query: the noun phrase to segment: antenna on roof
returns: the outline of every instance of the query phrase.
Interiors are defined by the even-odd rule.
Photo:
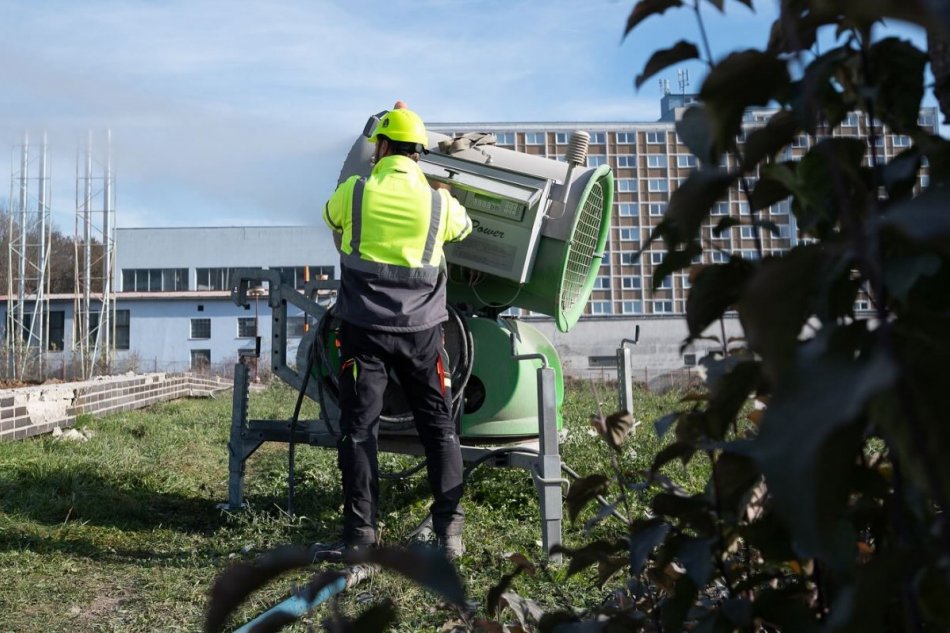
[[[678,69],[677,72],[678,84],[680,89],[680,93],[684,96],[686,95],[686,89],[690,84],[689,77],[689,73],[688,69]]]
[[[663,95],[667,95],[671,92],[670,88],[670,84],[669,80],[663,79],[659,79],[659,85],[663,94]]]

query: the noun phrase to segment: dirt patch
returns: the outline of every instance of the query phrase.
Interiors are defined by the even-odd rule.
[[[98,620],[103,616],[114,611],[128,598],[124,591],[116,594],[108,595],[101,594],[95,597],[88,607],[82,609],[78,615],[78,620],[89,621]]]
[[[0,379],[0,389],[11,389],[32,386],[39,384],[34,382],[26,382],[17,380],[7,379]]]

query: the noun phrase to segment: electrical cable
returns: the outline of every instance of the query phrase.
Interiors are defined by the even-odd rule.
[[[295,485],[295,459],[296,431],[303,399],[307,389],[316,356],[316,350],[314,345],[308,354],[308,361],[302,384],[297,397],[290,427],[290,434],[288,446],[288,496],[287,513],[292,519],[294,515]]]

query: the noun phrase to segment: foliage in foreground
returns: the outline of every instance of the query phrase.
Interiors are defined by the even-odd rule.
[[[664,218],[648,241],[664,241],[667,256],[653,277],[657,285],[669,274],[685,269],[709,244],[702,241],[711,206],[736,182],[750,205],[749,219],[724,218],[714,228],[715,235],[741,224],[751,227],[758,249],[755,259],[731,254],[727,263],[694,267],[686,312],[691,342],[732,308],[739,312],[748,348],[736,349],[724,340],[722,358],[709,362],[707,388],[655,423],[659,433],[675,437],[645,471],[632,470],[621,454],[631,420],[622,413],[595,419],[598,430],[617,454],[610,475],[592,474],[573,485],[567,501],[574,518],[599,494],[614,489],[623,508],[633,499],[648,499],[648,518],[631,517],[625,534],[562,550],[570,560],[568,576],[596,566],[600,584],[622,570],[627,582],[610,601],[594,609],[541,609],[507,589],[515,576],[535,569],[522,557],[489,595],[489,610],[506,605],[518,622],[463,622],[464,627],[513,632],[536,624],[539,631],[734,631],[845,632],[936,631],[950,628],[950,526],[944,513],[950,505],[950,432],[942,406],[943,389],[950,383],[950,143],[918,126],[927,55],[900,38],[872,39],[873,24],[884,17],[908,20],[926,28],[945,29],[948,16],[929,9],[940,4],[910,1],[785,0],[765,49],[738,51],[715,63],[704,44],[709,73],[702,84],[701,104],[691,107],[677,124],[678,134],[703,164],[672,195]],[[778,230],[760,211],[787,198],[805,240],[785,254],[764,256],[761,232]],[[699,46],[682,41],[651,56],[637,84],[672,64],[700,57]],[[649,17],[672,8],[710,4],[722,10],[723,1],[640,0],[629,17],[627,34]],[[687,490],[666,473],[671,463],[707,461],[710,474],[701,493]],[[874,123],[868,141],[832,134],[849,112],[862,112]],[[879,152],[880,124],[913,140],[913,145],[885,164]],[[778,103],[780,110],[738,145],[746,108]],[[780,152],[802,133],[813,137],[812,149],[798,162],[782,160]],[[751,395],[764,405],[751,414],[752,427],[738,423]],[[873,306],[872,318],[854,312],[861,296]],[[929,169],[929,187],[921,189],[918,177],[922,165]],[[609,507],[587,522],[590,529],[609,514]],[[832,41],[831,47],[819,52],[817,41]]]

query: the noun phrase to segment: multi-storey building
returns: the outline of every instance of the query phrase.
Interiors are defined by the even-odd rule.
[[[591,316],[657,316],[684,315],[689,285],[686,270],[664,278],[656,290],[652,290],[654,272],[665,255],[662,242],[655,243],[638,258],[636,253],[662,218],[671,193],[700,165],[678,136],[674,124],[685,107],[697,99],[695,95],[666,94],[661,101],[661,118],[654,122],[530,122],[518,123],[466,122],[430,124],[430,130],[443,133],[494,132],[498,146],[564,161],[571,131],[586,130],[590,135],[588,166],[611,165],[615,179],[615,198],[608,252],[586,311]],[[737,186],[714,205],[702,230],[703,254],[697,263],[725,262],[731,252],[747,258],[758,258],[753,226],[746,222],[716,235],[712,230],[725,215],[748,221],[750,205]],[[773,222],[779,232],[759,231],[763,255],[785,251],[797,243],[799,235],[788,199],[758,212],[759,219]],[[887,161],[911,145],[910,137],[891,133],[876,123],[874,156],[879,163]],[[871,138],[871,122],[864,114],[852,113],[826,135]],[[777,110],[764,108],[747,111],[739,146],[750,132],[765,125]],[[780,154],[781,161],[801,158],[817,140],[802,133]],[[926,108],[920,112],[920,126],[936,132],[936,108]],[[733,158],[723,157],[722,167],[736,167]],[[755,185],[756,175],[745,178],[750,188]],[[872,159],[870,150],[865,157],[869,165]],[[926,174],[921,175],[921,185],[926,185]]]

